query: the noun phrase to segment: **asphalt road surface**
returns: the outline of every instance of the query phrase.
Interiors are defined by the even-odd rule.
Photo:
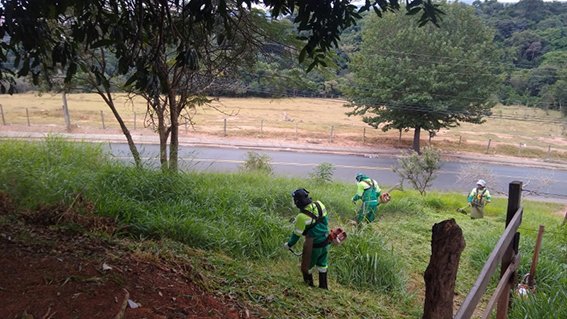
[[[335,168],[333,178],[338,181],[353,182],[357,172],[363,172],[377,180],[383,189],[398,183],[400,178],[391,169],[397,164],[397,159],[391,156],[378,156],[350,155],[303,152],[280,150],[256,150],[255,152],[268,155],[271,159],[271,163],[274,173],[281,176],[300,177],[307,177],[320,163],[331,163]],[[504,196],[508,189],[508,184],[513,181],[521,181],[525,184],[523,197],[527,199],[567,203],[567,171],[555,168],[520,167],[515,165],[491,164],[479,164],[490,171],[493,181],[488,187],[494,195]],[[180,146],[179,159],[180,169],[185,171],[232,172],[237,172],[251,150],[245,148]],[[467,194],[475,185],[476,180],[463,180],[463,170],[470,167],[469,163],[454,161],[443,161],[441,169],[432,184],[432,189],[443,191],[452,191]],[[155,168],[159,166],[159,145],[145,144],[138,146],[145,164]],[[131,163],[133,161],[126,143],[108,143],[107,147],[109,152],[117,159]],[[405,187],[410,187],[406,181]]]

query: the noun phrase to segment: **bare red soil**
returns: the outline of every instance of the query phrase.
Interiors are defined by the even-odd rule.
[[[81,213],[62,207],[45,207],[33,212],[14,213],[10,200],[5,194],[0,193],[0,250],[0,318],[6,319],[17,318],[62,318],[250,318],[254,317],[244,304],[213,292],[207,292],[196,281],[205,279],[195,274],[191,265],[162,260],[143,260],[114,240],[106,240],[99,236],[88,235],[90,231],[113,233],[117,228],[112,220]],[[88,208],[88,204],[82,203],[82,209]]]

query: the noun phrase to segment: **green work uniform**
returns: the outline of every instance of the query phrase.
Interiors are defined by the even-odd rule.
[[[473,188],[469,195],[467,200],[471,207],[471,218],[475,219],[484,218],[484,207],[487,203],[491,201],[491,196],[489,191],[485,188],[483,189]]]
[[[362,199],[362,204],[357,214],[357,222],[360,223],[365,219],[369,222],[373,222],[375,220],[377,209],[379,205],[379,201],[378,199],[381,193],[381,189],[376,181],[368,177],[363,175],[357,183],[357,193],[353,196],[352,201],[355,202]]]
[[[301,236],[305,236],[313,238],[313,247],[310,260],[309,269],[317,266],[319,273],[326,273],[328,266],[328,247],[327,238],[329,234],[327,212],[325,207],[319,200],[317,202],[321,208],[322,218],[318,221],[307,214],[301,212],[296,216],[294,230],[287,244],[291,247],[296,244]],[[316,216],[319,216],[319,212],[314,201],[303,208]]]

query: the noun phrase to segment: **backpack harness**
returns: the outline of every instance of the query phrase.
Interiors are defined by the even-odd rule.
[[[486,187],[479,195],[478,189],[476,189],[476,193],[474,197],[473,196],[472,204],[475,206],[479,206],[482,204],[482,200],[486,191]]]
[[[330,233],[325,240],[319,243],[313,244],[313,248],[322,248],[332,243],[338,246],[342,241],[346,240],[347,234],[340,228],[335,228],[337,229],[332,229]],[[322,212],[322,208],[318,202],[313,202],[316,206],[318,212],[318,216],[307,210],[303,208],[300,211],[315,220],[315,222],[306,227],[302,235],[306,235],[308,231],[315,227],[317,223],[322,221],[324,217]]]
[[[370,179],[370,182],[367,180],[360,181],[363,182],[369,186],[369,188],[364,189],[364,192],[372,188],[375,188],[374,180]],[[378,202],[378,200],[371,200],[365,201],[363,200],[364,203],[371,203]],[[389,202],[389,199],[388,200]]]

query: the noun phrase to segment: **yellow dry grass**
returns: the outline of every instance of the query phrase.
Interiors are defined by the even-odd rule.
[[[348,117],[345,113],[351,109],[344,107],[345,101],[337,99],[299,98],[268,99],[263,98],[221,98],[212,102],[210,106],[197,108],[190,115],[194,125],[182,125],[181,132],[185,134],[207,134],[236,136],[305,139],[329,142],[347,144],[359,144],[363,142],[372,145],[398,145],[398,132],[392,131],[386,133],[369,127],[363,123],[360,117]],[[562,157],[561,152],[567,151],[567,121],[556,111],[549,111],[521,106],[498,106],[493,109],[493,114],[482,126],[464,123],[459,127],[439,132],[432,140],[433,145],[451,150],[463,150],[484,152],[534,157],[551,155]],[[27,126],[28,116],[31,126],[64,127],[61,94],[28,94],[3,95],[0,100],[7,125]],[[102,128],[103,117],[105,129],[111,130],[119,128],[110,110],[97,94],[69,94],[67,98],[72,125],[83,130]],[[146,106],[141,98],[130,100],[123,94],[116,94],[114,98],[119,111],[129,128],[138,130],[143,130],[147,123],[145,118]],[[403,133],[402,147],[409,145],[413,136],[413,131]],[[424,145],[429,141],[426,131],[421,137]]]

